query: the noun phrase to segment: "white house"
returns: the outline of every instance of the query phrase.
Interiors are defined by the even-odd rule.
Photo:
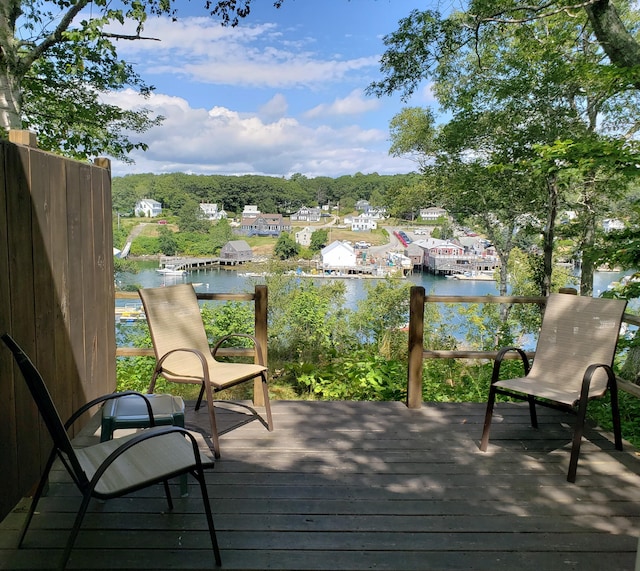
[[[384,207],[376,208],[372,207],[365,213],[368,215],[377,220],[386,218],[387,217],[386,208]]]
[[[314,231],[309,227],[305,227],[304,229],[295,233],[295,241],[302,246],[308,247],[311,243],[311,237]]]
[[[245,205],[242,214],[242,218],[246,219],[249,218],[257,218],[261,213],[259,209],[258,209],[256,205]]]
[[[369,231],[377,229],[377,223],[375,219],[371,216],[367,214],[361,214],[361,215],[354,217],[351,224],[351,231]]]
[[[434,222],[440,218],[447,217],[447,212],[445,209],[437,207],[431,207],[427,208],[420,209],[419,215],[424,221]]]
[[[135,216],[142,217],[156,217],[162,214],[162,204],[157,201],[152,199],[144,198],[137,202],[134,210]]]
[[[621,220],[617,219],[604,219],[602,223],[603,229],[606,233],[614,230],[623,230],[625,226]]]
[[[218,210],[218,206],[217,203],[200,203],[200,209],[203,211],[205,218],[212,221],[216,221],[222,218],[227,218],[227,213],[222,209]]]
[[[356,266],[356,254],[354,248],[348,244],[340,241],[334,241],[320,251],[323,269],[336,269],[354,267]]]
[[[319,222],[321,218],[321,209],[317,207],[310,208],[303,205],[296,213],[292,214],[290,218],[293,223],[293,221],[314,222]]]

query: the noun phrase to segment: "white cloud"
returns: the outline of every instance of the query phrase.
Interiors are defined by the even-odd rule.
[[[149,148],[146,152],[132,152],[136,165],[113,164],[114,175],[138,172],[181,172],[234,174],[252,173],[285,176],[298,172],[310,176],[338,176],[355,172],[389,174],[414,171],[414,162],[388,156],[388,118],[400,110],[391,100],[365,98],[363,89],[379,71],[378,56],[369,54],[380,46],[361,47],[354,41],[339,46],[325,33],[321,42],[298,29],[284,29],[276,24],[247,23],[235,28],[225,28],[206,18],[186,18],[173,22],[166,17],[147,21],[143,35],[162,39],[158,41],[119,42],[119,54],[130,62],[147,82],[158,85],[158,91],[145,101],[130,90],[106,95],[108,102],[127,108],[148,107],[167,118],[163,124],[140,136],[133,134],[132,140],[143,139]]]
[[[117,48],[128,61],[134,62],[143,76],[169,74],[192,81],[202,83],[280,88],[300,86],[311,87],[342,80],[350,73],[376,68],[379,64],[376,56],[345,59],[324,57],[317,53],[304,49],[306,44],[312,44],[311,40],[292,42],[285,40],[272,24],[267,24],[229,28],[213,25],[208,18],[188,18],[172,23],[167,17],[149,21],[144,31],[144,36],[162,39],[158,41],[135,41],[123,42]]]
[[[338,176],[357,172],[387,174],[414,170],[411,161],[389,157],[387,153],[387,133],[377,129],[364,129],[354,125],[338,128],[326,126],[312,127],[287,116],[271,120],[254,114],[242,114],[224,107],[214,107],[208,110],[192,108],[184,98],[161,95],[153,95],[142,103],[153,111],[166,117],[164,123],[145,134],[143,138],[149,146],[148,151],[131,153],[136,165],[113,164],[114,175],[138,172],[189,172],[207,174],[263,174],[282,176],[300,172],[308,176]],[[104,96],[108,102],[130,108],[140,107],[141,100],[133,91],[128,90],[121,93]]]
[[[285,116],[288,109],[288,103],[286,98],[283,94],[277,93],[265,104],[260,107],[259,112],[262,117],[268,119],[273,119]]]
[[[366,99],[362,89],[355,89],[347,96],[343,98],[336,98],[331,104],[322,104],[315,107],[305,113],[305,117],[310,118],[329,116],[352,115],[358,114],[378,109],[381,105],[379,100]]]

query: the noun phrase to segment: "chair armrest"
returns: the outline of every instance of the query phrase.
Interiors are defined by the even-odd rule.
[[[124,396],[136,395],[144,399],[150,419],[150,426],[155,426],[152,408],[150,403],[146,396],[138,392],[129,390],[127,391],[106,394],[91,400],[75,411],[64,424],[65,429],[67,429],[83,414],[93,407],[103,402]]]
[[[615,375],[611,366],[603,363],[593,363],[588,366],[583,377],[581,389],[581,398],[588,400],[590,386],[593,376],[597,370],[601,368],[604,369],[608,377],[608,387],[613,387],[617,394],[617,383]]]
[[[128,440],[108,455],[99,466],[92,478],[90,485],[92,490],[99,480],[109,467],[123,454],[132,448],[144,442],[154,438],[160,438],[173,433],[180,433],[190,440],[194,454],[194,459],[197,469],[202,471],[202,461],[197,442],[193,435],[188,431],[182,427],[170,426],[164,427],[157,427],[152,430],[148,429]]]
[[[505,357],[505,355],[511,352],[517,352],[523,363],[525,376],[528,375],[530,368],[529,360],[526,354],[522,349],[515,347],[505,347],[500,350],[496,356],[492,373],[491,384],[493,384],[499,380],[500,380],[500,369]]]
[[[206,359],[203,353],[197,349],[189,348],[178,348],[169,351],[161,356],[157,361],[156,366],[156,371],[160,371],[162,369],[162,365],[166,358],[173,354],[180,352],[184,352],[191,353],[197,356],[200,360],[202,365],[205,372],[207,371],[207,364]]]
[[[217,352],[220,348],[224,342],[231,338],[236,337],[245,338],[249,339],[253,342],[255,350],[258,356],[258,364],[264,367],[264,362],[262,348],[260,343],[256,337],[252,335],[248,334],[240,333],[231,333],[220,338],[214,346],[211,351],[212,355],[215,357]]]

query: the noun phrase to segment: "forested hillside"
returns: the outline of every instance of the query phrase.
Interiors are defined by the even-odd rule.
[[[163,208],[176,213],[189,199],[201,202],[216,203],[231,216],[241,213],[245,204],[256,204],[261,212],[291,214],[303,205],[310,206],[327,204],[336,205],[339,201],[341,208],[352,209],[358,200],[365,199],[377,206],[386,206],[394,189],[408,186],[419,175],[413,174],[399,175],[357,174],[334,179],[328,177],[308,178],[300,174],[295,174],[288,179],[256,175],[234,176],[210,175],[191,175],[182,173],[161,174],[137,174],[113,179],[113,208],[119,212],[131,212],[139,198],[152,198],[162,203]]]

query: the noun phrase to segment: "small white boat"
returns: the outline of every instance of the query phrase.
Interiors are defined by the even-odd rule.
[[[186,270],[180,269],[176,269],[175,265],[165,265],[165,266],[156,270],[159,274],[168,275],[183,276],[187,274]]]

